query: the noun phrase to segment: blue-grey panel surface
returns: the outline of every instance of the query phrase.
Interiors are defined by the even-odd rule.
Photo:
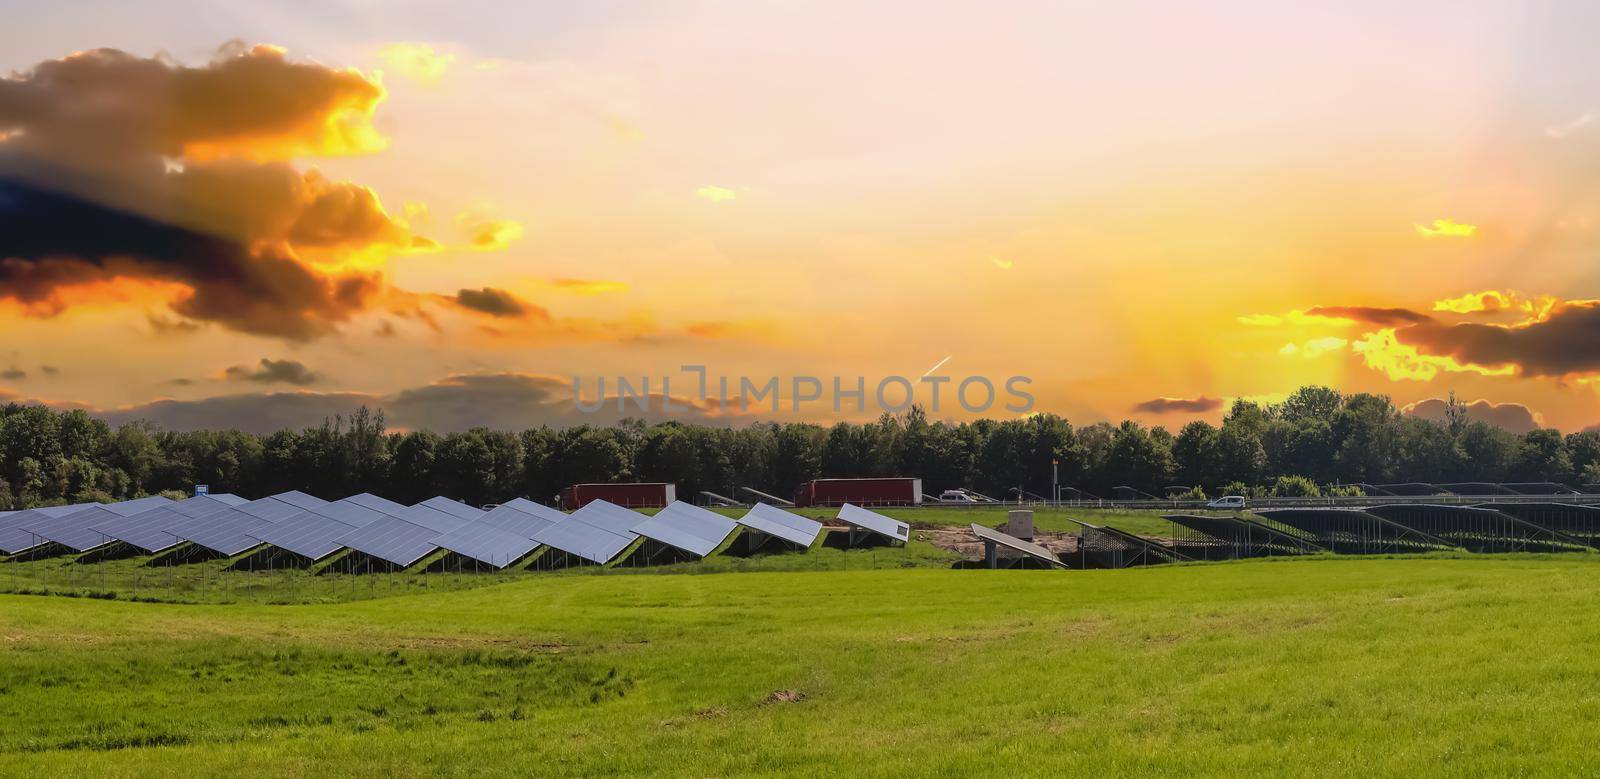
[[[307,510],[273,496],[255,500],[233,507],[232,510],[268,521],[276,521],[290,517]]]
[[[441,496],[437,496],[421,502],[417,505],[425,506],[459,518],[471,521],[480,518],[485,512],[479,509],[456,500]]]
[[[1055,555],[1047,549],[1034,543],[983,526],[972,522],[971,527],[972,532],[982,540],[993,542],[1030,556],[1054,567],[1062,568],[1066,567]]]
[[[498,568],[502,568],[519,560],[538,547],[540,543],[525,536],[491,526],[481,521],[467,524],[454,531],[437,536],[431,542],[437,546],[457,553],[463,556]]]
[[[353,503],[391,516],[396,516],[407,507],[402,504],[368,493],[360,493],[343,499],[339,502]]]
[[[567,553],[601,564],[608,563],[639,537],[630,530],[619,530],[592,523],[591,518],[602,516],[606,513],[604,509],[585,513],[586,509],[604,502],[595,501],[576,511],[565,520],[554,524],[539,533],[534,540]]]
[[[308,511],[276,522],[264,524],[247,531],[247,535],[263,543],[301,555],[313,561],[320,560],[345,547],[341,540],[358,527],[318,512]],[[366,522],[362,526],[386,517],[373,511],[376,519]]]
[[[109,511],[107,506],[97,505],[64,516],[41,519],[22,528],[29,533],[77,552],[81,552],[109,543],[112,539],[92,529],[94,525],[120,518],[119,514]]]
[[[281,502],[289,504],[303,510],[314,510],[328,504],[329,502],[297,490],[293,490],[276,494],[270,497]]]
[[[501,505],[524,513],[543,518],[553,523],[566,519],[568,515],[558,509],[520,497],[507,501]]]
[[[909,539],[909,524],[851,504],[847,503],[839,508],[838,518],[846,523],[886,537],[895,541],[904,542]]]
[[[765,534],[770,535],[806,548],[810,547],[824,526],[820,523],[765,503],[758,503],[737,521],[742,525]]]
[[[481,525],[512,533],[527,538],[532,538],[545,529],[558,522],[567,519],[566,515],[552,509],[548,510],[554,517],[527,513],[512,503],[507,503],[497,507],[471,524]]]
[[[409,566],[438,549],[432,540],[440,535],[440,531],[395,517],[386,516],[363,527],[351,531],[336,541],[341,545],[401,567]]]
[[[45,507],[18,511],[4,517],[0,517],[0,554],[16,554],[50,542],[37,535],[24,529],[25,525],[30,525],[46,520],[71,514],[101,504],[91,503],[81,503],[61,506]]]
[[[175,535],[200,547],[228,556],[239,554],[261,544],[250,534],[275,520],[242,511],[242,507],[227,509],[216,514],[193,519],[172,529]],[[278,504],[291,508],[288,504]]]
[[[634,533],[704,558],[717,548],[738,526],[734,521],[703,508],[679,501],[675,501],[633,528]]]
[[[93,530],[113,539],[149,553],[158,552],[184,542],[172,532],[175,528],[201,518],[218,514],[243,500],[230,495],[210,495],[190,498],[126,517],[118,517],[93,526]]]
[[[592,501],[568,515],[569,519],[579,519],[583,522],[621,534],[631,534],[634,527],[646,520],[646,515],[617,505],[601,499]]]

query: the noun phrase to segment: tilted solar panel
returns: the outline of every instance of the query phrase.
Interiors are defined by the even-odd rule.
[[[353,503],[347,503],[341,499],[315,510],[315,513],[326,516],[353,527],[361,527],[387,515],[379,511]]]
[[[440,535],[439,531],[395,517],[384,517],[365,526],[351,531],[337,540],[338,544],[400,567],[408,566],[437,550],[437,545],[432,541]]]
[[[596,499],[568,515],[569,519],[579,519],[588,524],[622,534],[631,534],[634,527],[643,522],[647,517],[640,513],[617,505],[601,499]]]
[[[438,536],[431,542],[437,546],[457,553],[465,557],[491,565],[497,568],[502,568],[519,560],[538,547],[540,543],[527,537],[488,525],[481,521],[467,524],[454,531]]]
[[[709,555],[737,529],[737,523],[708,510],[679,501],[674,501],[653,516],[633,528],[637,534],[702,557]]]
[[[238,508],[230,508],[216,514],[194,519],[171,530],[175,535],[198,546],[226,556],[234,556],[261,544],[250,534],[273,521],[256,514],[247,513]]]
[[[970,530],[981,539],[998,544],[1028,555],[1054,567],[1066,567],[1055,554],[1040,545],[973,523]]]
[[[558,522],[564,520],[568,515],[555,508],[523,498],[515,498],[500,505],[504,507],[514,509],[523,513],[543,518],[551,522]]]
[[[115,518],[92,527],[94,531],[148,553],[160,552],[184,541],[172,533],[174,528],[185,525],[191,521],[218,514],[230,508],[230,504],[219,496],[198,496],[130,516]]]
[[[328,504],[329,502],[297,490],[286,491],[268,497],[292,505],[303,510],[314,510]]]
[[[369,493],[362,493],[342,499],[338,502],[351,503],[392,516],[396,516],[407,507],[403,505]]]
[[[742,517],[738,519],[738,523],[752,529],[807,548],[811,546],[822,529],[822,523],[803,517],[765,503],[757,503]]]
[[[479,509],[455,500],[441,496],[437,496],[421,502],[416,505],[425,506],[459,518],[471,521],[480,518],[485,512]]]
[[[909,539],[909,524],[848,503],[839,507],[838,518],[846,523],[886,537],[895,541],[903,542]]]
[[[108,510],[108,506],[92,506],[64,516],[45,518],[27,525],[23,529],[39,537],[77,552],[85,551],[109,543],[112,539],[101,533],[92,529],[94,525],[121,518],[120,514]]]
[[[434,530],[436,534],[452,532],[470,521],[421,505],[415,505],[404,509],[394,517],[414,524]]]
[[[530,514],[508,503],[491,510],[471,524],[490,527],[527,538],[533,538],[540,532],[554,524],[567,518],[563,513],[551,511],[557,519],[551,519],[546,516]]]
[[[260,542],[318,561],[345,547],[341,540],[358,527],[317,512],[307,511],[273,523],[265,523],[245,533]],[[376,512],[370,512],[375,518],[364,522],[362,526],[386,517]]]
[[[636,540],[638,536],[630,531],[616,531],[592,524],[579,516],[577,511],[565,521],[554,524],[540,533],[534,540],[559,550],[593,562],[603,564],[609,562]]]
[[[0,554],[8,555],[20,553],[48,543],[49,541],[22,528],[26,525],[30,525],[44,520],[67,515],[101,504],[91,503],[81,503],[61,506],[47,507],[18,511],[0,519]]]
[[[241,504],[231,509],[235,511],[268,521],[276,521],[293,516],[307,509],[300,508],[293,504],[279,500],[275,497],[268,497]]]

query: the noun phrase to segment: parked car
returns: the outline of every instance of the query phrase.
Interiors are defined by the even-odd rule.
[[[941,493],[939,497],[940,502],[947,503],[978,503],[977,499],[963,490],[955,489],[957,490],[946,490]]]
[[[1224,496],[1211,500],[1206,504],[1207,508],[1225,510],[1242,510],[1246,508],[1246,499],[1242,496]]]

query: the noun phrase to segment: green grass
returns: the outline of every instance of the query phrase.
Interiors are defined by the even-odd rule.
[[[548,774],[762,775],[1119,774],[1394,775],[1585,774],[1600,768],[1592,737],[1597,716],[1600,564],[1583,556],[1456,556],[1404,559],[1333,557],[1109,571],[961,571],[927,568],[670,576],[591,574],[520,576],[472,588],[312,606],[188,605],[0,595],[0,771],[19,775]]]

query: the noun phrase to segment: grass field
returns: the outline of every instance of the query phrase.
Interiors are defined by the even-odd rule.
[[[1592,773],[1600,762],[1591,745],[1597,702],[1600,565],[1584,556],[1459,556],[1404,559],[1320,558],[1105,571],[961,571],[927,568],[687,575],[521,575],[463,589],[317,605],[189,605],[0,595],[0,772],[22,775],[321,774],[823,774],[1557,774]]]

